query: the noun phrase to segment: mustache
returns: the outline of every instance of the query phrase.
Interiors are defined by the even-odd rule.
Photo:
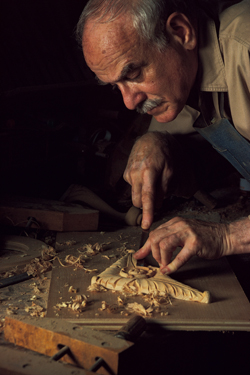
[[[160,105],[162,103],[162,99],[158,99],[160,98],[156,99],[148,99],[141,103],[136,107],[137,112],[141,114],[145,114],[149,111]]]

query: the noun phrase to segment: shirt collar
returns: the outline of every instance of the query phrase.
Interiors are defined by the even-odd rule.
[[[205,20],[202,16],[199,23],[199,65],[200,87],[201,91],[211,91],[209,92],[218,91],[227,91],[227,86],[226,82],[225,69],[220,50],[219,45],[215,22],[209,17],[205,16]]]

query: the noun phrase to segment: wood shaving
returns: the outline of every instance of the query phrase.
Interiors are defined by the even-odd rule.
[[[69,293],[77,293],[77,288],[73,288],[73,286],[70,286],[68,290]]]
[[[76,268],[84,269],[83,263],[86,261],[82,258],[84,257],[81,255],[78,257],[76,257],[72,255],[67,255],[65,258],[66,265],[65,263],[64,265],[58,256],[57,258],[61,266],[64,267],[76,266]]]
[[[62,243],[60,243],[56,242],[56,247],[59,249],[63,248],[65,246],[74,246],[77,242],[74,240],[70,240],[66,241]]]
[[[146,309],[143,305],[136,302],[132,303],[128,303],[125,307],[128,312],[132,313],[136,313],[142,315],[146,317],[147,316],[151,316],[153,311],[153,310],[152,306]]]
[[[167,293],[155,291],[153,293],[146,295],[143,296],[144,300],[150,304],[152,306],[159,307],[160,305],[167,304],[172,304],[171,301],[170,297]]]
[[[36,295],[33,295],[30,299],[30,301],[33,301],[38,299]]]
[[[44,273],[50,271],[52,268],[52,263],[51,265],[50,261],[46,261],[42,259],[38,258],[34,258],[30,263],[25,266],[24,271],[25,273],[26,271],[28,275],[32,275],[33,277],[38,276],[39,276]]]
[[[119,296],[117,297],[118,305],[120,306],[124,306],[126,302],[126,299]]]
[[[74,311],[81,312],[83,312],[85,309],[88,303],[88,297],[85,295],[76,295],[76,297],[69,302],[64,302],[56,304],[56,306],[54,306],[60,310],[62,308],[68,308]]]
[[[128,316],[129,314],[129,313],[123,310],[119,313],[124,316]]]
[[[94,292],[104,292],[108,291],[108,289],[99,284],[95,283],[91,284],[87,289],[87,291]]]
[[[15,307],[11,306],[6,309],[6,314],[8,315],[12,315],[17,313],[18,307]]]
[[[42,259],[46,261],[51,260],[56,256],[56,252],[54,248],[50,246],[47,247],[42,249]]]
[[[107,259],[110,260],[111,258],[111,257],[107,255],[103,255],[102,257]]]
[[[64,308],[69,306],[67,305],[71,303],[70,302],[66,303],[67,302],[64,302],[56,304],[56,307],[60,308],[58,309]]]
[[[89,256],[91,257],[108,249],[110,243],[95,243],[94,245],[90,244],[86,244],[82,246],[83,247],[77,249],[78,252],[82,254],[83,254],[88,257]]]
[[[160,315],[162,316],[166,316],[170,313],[166,312],[161,312]]]
[[[34,289],[34,293],[37,294],[41,293],[41,291],[35,284]]]
[[[67,240],[64,244],[68,246],[71,246],[76,244],[77,242],[74,240]]]
[[[109,305],[108,306],[107,302],[103,301],[102,302],[101,308],[97,309],[100,311],[103,311],[107,309]]]
[[[91,269],[93,270],[89,269],[88,269],[84,267],[83,269],[85,272],[86,273],[93,273],[98,272],[98,269]]]
[[[0,274],[1,279],[2,278],[6,278],[11,277],[16,275],[18,271],[18,267],[17,266],[15,267],[14,268],[10,270]]]
[[[79,268],[83,268],[83,263],[86,261],[82,258],[81,254],[79,257],[76,257],[72,255],[67,255],[65,258],[65,262],[69,264],[69,265],[73,265],[79,267]]]
[[[102,301],[102,303],[101,308],[97,309],[100,311],[105,311],[106,309],[108,313],[113,313],[113,314],[118,312],[119,308],[120,307],[116,304],[109,305],[106,301]]]
[[[52,266],[50,262],[55,259],[56,252],[54,248],[50,246],[42,246],[41,253],[41,258],[39,257],[35,258],[28,263],[26,265],[23,270],[23,272],[27,272],[28,275],[32,275],[33,277],[38,276],[50,270],[51,270]],[[14,276],[20,273],[20,271],[17,266],[10,270],[0,275],[1,278],[6,278]]]
[[[24,310],[30,314],[30,316],[35,317],[45,317],[46,313],[44,310],[44,308],[42,306],[38,305],[33,302],[32,305],[33,306],[27,306]]]

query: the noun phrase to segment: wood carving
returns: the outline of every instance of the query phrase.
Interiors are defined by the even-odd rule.
[[[91,282],[91,286],[98,284],[108,289],[119,291],[123,291],[129,288],[137,293],[137,295],[154,293],[156,292],[169,295],[175,298],[190,301],[195,301],[203,303],[210,303],[210,293],[207,291],[201,292],[177,281],[166,275],[164,275],[160,272],[159,268],[150,266],[146,267],[137,266],[137,261],[133,258],[132,254],[129,254],[120,259],[103,272],[97,276],[92,277]]]

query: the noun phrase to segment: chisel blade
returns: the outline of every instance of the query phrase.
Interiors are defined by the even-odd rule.
[[[149,236],[149,230],[146,230],[142,229],[142,231],[140,241],[139,248],[143,247],[143,246],[146,242]],[[147,265],[146,258],[141,259],[137,260],[137,265],[140,266],[145,266]]]
[[[159,266],[158,262],[154,259],[151,252],[150,252],[145,258],[137,260],[137,266],[145,267],[149,265],[156,267],[160,267]],[[149,229],[147,230],[142,229],[141,237],[140,242],[139,248],[141,248],[146,242],[149,237],[150,230]]]

